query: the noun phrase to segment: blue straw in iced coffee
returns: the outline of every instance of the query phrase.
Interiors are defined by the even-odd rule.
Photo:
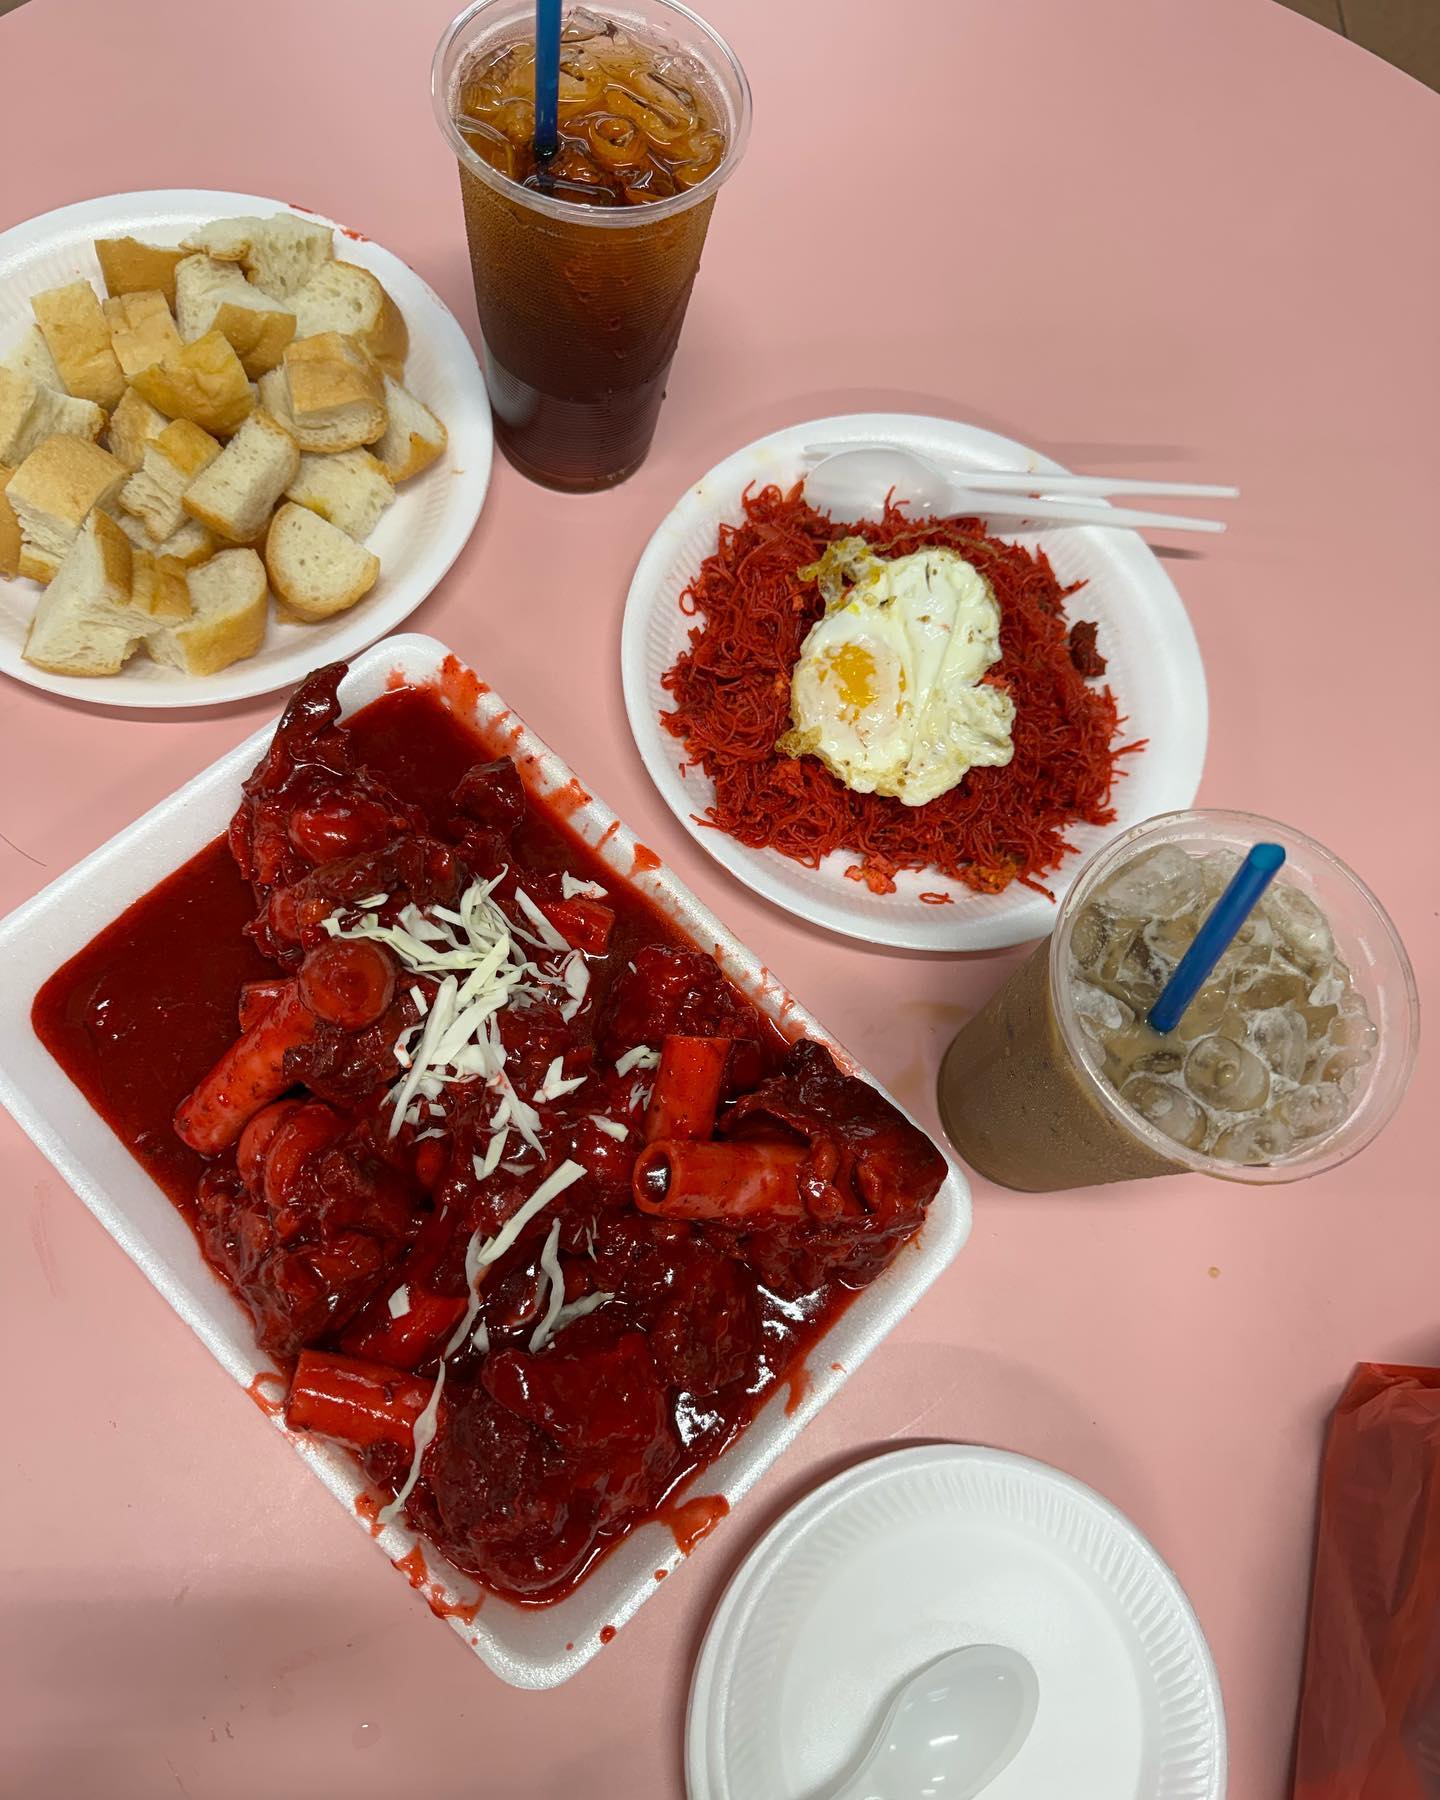
[[[537,163],[542,163],[555,154],[558,144],[558,94],[561,29],[561,0],[536,0],[535,113],[534,152]]]
[[[1147,1023],[1158,1033],[1172,1032],[1286,859],[1285,849],[1278,844],[1262,842],[1251,849],[1200,927],[1194,939],[1147,1015]]]

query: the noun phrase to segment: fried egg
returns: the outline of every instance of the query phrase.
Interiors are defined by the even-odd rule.
[[[955,787],[972,766],[999,766],[1011,761],[1014,705],[1008,693],[981,680],[1000,656],[1000,612],[992,588],[982,574],[952,550],[931,549],[888,560],[876,556],[860,538],[830,544],[820,562],[800,574],[819,583],[828,611],[808,632],[791,675],[791,728],[776,744],[782,755],[813,755],[852,791],[893,796],[909,806],[922,805]]]

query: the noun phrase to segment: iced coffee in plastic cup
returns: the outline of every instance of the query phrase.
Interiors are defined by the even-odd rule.
[[[562,16],[557,150],[540,161],[534,156],[535,12],[531,0],[479,0],[450,25],[437,48],[431,85],[438,118],[457,160],[496,437],[512,462],[535,481],[574,492],[607,487],[635,472],[650,446],[716,195],[740,159],[748,133],[751,99],[741,66],[719,34],[675,0],[625,0],[612,7],[567,7]]]
[[[1337,1165],[1367,1144],[1393,1114],[1409,1079],[1418,1039],[1418,1002],[1409,959],[1381,903],[1346,865],[1302,834],[1252,814],[1188,811],[1155,817],[1122,836],[1086,866],[1061,905],[1055,930],[954,1040],[942,1065],[938,1097],[942,1122],[962,1158],[987,1178],[1018,1190],[1047,1191],[1192,1170],[1244,1182],[1290,1181]],[[1282,843],[1288,860],[1173,1032],[1157,1035],[1144,1017],[1248,849],[1261,840]]]

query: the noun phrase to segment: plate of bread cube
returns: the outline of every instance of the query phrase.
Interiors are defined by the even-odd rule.
[[[274,200],[223,192],[174,190],[105,197],[58,210],[0,235],[0,671],[52,693],[113,706],[163,708],[227,703],[291,684],[320,663],[349,657],[396,627],[432,592],[471,534],[489,484],[493,444],[489,405],[475,354],[454,316],[406,263],[356,232]]]

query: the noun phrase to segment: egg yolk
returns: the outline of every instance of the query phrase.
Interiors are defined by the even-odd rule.
[[[876,667],[873,652],[865,645],[848,642],[829,652],[821,679],[832,670],[837,679],[842,706],[851,717],[871,706],[876,696]]]

